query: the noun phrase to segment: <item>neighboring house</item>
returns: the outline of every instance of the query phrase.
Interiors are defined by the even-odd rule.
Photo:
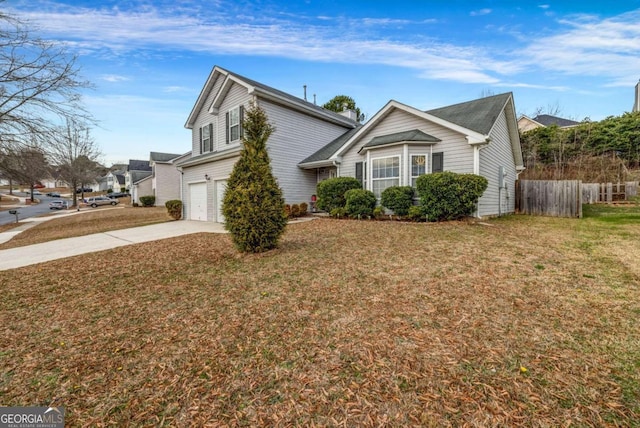
[[[418,175],[447,171],[478,174],[488,179],[489,186],[479,201],[477,216],[483,217],[515,212],[515,195],[514,188],[518,173],[524,169],[513,98],[511,92],[431,110],[425,112],[393,100],[388,103],[365,124],[342,135],[298,164],[299,168],[315,171],[319,178],[333,175],[354,177],[361,181],[364,188],[370,190],[379,198],[384,189],[391,186],[414,186]]]
[[[175,163],[182,173],[181,190],[186,219],[223,222],[222,203],[227,181],[240,154],[244,111],[254,102],[265,111],[269,121],[275,128],[267,143],[273,173],[282,191],[286,202],[290,204],[308,202],[316,191],[318,172],[314,170],[299,168],[297,164],[331,141],[357,126],[356,121],[344,115],[329,111],[314,104],[215,66],[210,74],[184,126],[192,131],[192,152],[190,156]]]
[[[108,172],[105,176],[98,180],[98,191],[106,191],[111,190],[115,192],[120,192],[121,188],[124,187],[125,179],[124,175],[126,171],[120,170],[115,170]]]
[[[140,197],[153,195],[152,185],[153,179],[151,173],[147,173],[143,178],[142,176],[138,177],[138,173],[134,173],[133,179],[135,180],[130,189],[132,203],[136,203],[140,204]]]
[[[539,115],[532,119],[523,114],[518,120],[518,128],[520,132],[524,132],[541,127],[548,127],[554,125],[558,126],[560,128],[568,128],[576,126],[580,124],[580,122],[575,121],[554,116],[552,115],[545,114]]]
[[[130,160],[124,173],[124,183],[123,185],[127,191],[131,191],[133,184],[141,179],[151,175],[152,169],[149,160]]]
[[[192,155],[176,164],[182,172],[182,193],[186,219],[223,222],[221,207],[227,179],[239,155],[243,109],[255,102],[264,109],[275,130],[267,143],[274,175],[283,191],[286,203],[309,202],[317,187],[317,183],[327,178],[341,176],[355,177],[378,197],[385,188],[397,185],[414,185],[418,175],[441,171],[480,174],[488,179],[489,187],[479,201],[477,215],[482,217],[515,212],[515,183],[518,173],[524,169],[512,93],[502,94],[431,110],[426,112],[391,100],[363,126],[344,114],[338,114],[215,66],[185,125],[192,133]]]
[[[184,154],[173,154],[167,153],[151,152],[149,163],[152,169],[152,187],[151,192],[156,198],[156,206],[164,206],[167,201],[172,200],[181,199],[180,186],[181,172],[176,168],[175,163],[187,159],[191,156],[191,152]]]

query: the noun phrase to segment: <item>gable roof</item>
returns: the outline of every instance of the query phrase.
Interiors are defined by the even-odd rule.
[[[440,108],[426,111],[427,113],[485,135],[489,134],[496,120],[504,108],[508,100],[511,96],[511,92],[502,94],[491,96]]]
[[[152,175],[152,171],[130,171],[130,175],[131,183],[135,184],[136,183]]]
[[[130,171],[152,171],[152,169],[149,163],[149,160],[129,160],[129,162],[127,170]]]
[[[157,152],[150,152],[150,162],[168,162],[172,160],[181,156],[183,155],[179,154],[163,153]]]
[[[324,119],[344,126],[348,128],[352,128],[356,126],[356,122],[343,115],[323,108],[317,105],[284,92],[224,69],[218,66],[214,66],[185,124],[185,128],[192,129],[198,114],[206,107],[210,112],[215,114],[230,87],[235,83],[246,87],[250,95],[256,95],[310,115]],[[203,105],[218,79],[224,79],[223,83],[210,106]]]
[[[338,161],[341,155],[347,150],[363,135],[392,112],[397,109],[435,123],[464,135],[470,144],[483,144],[488,142],[489,135],[495,125],[497,119],[503,110],[506,112],[509,122],[516,121],[512,92],[483,98],[427,111],[422,111],[396,101],[392,99],[364,125],[349,131],[331,142],[298,164],[301,168],[309,168],[328,165],[334,161]],[[509,133],[512,143],[516,165],[522,166],[522,157],[517,126],[509,125]],[[391,144],[391,140],[408,137],[404,132],[380,137],[376,137],[366,144]],[[426,140],[423,143],[437,142]]]
[[[542,115],[538,115],[534,118],[532,120],[544,126],[549,126],[556,125],[561,128],[566,127],[577,126],[580,122],[575,121],[558,117],[552,115],[544,114]]]

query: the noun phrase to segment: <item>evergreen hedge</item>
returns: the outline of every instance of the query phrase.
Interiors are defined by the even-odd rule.
[[[170,200],[165,203],[165,207],[167,208],[168,213],[173,219],[178,220],[182,217],[182,201],[180,200]]]
[[[445,172],[423,175],[417,178],[416,185],[417,191],[420,198],[420,204],[423,214],[427,216],[428,221],[436,221],[453,220],[472,215],[476,209],[478,199],[482,196],[488,185],[487,179],[481,176],[473,174],[461,174],[445,171]]]
[[[381,205],[393,211],[396,215],[405,216],[408,214],[410,208],[413,204],[414,189],[410,186],[393,186],[385,189],[381,195]]]
[[[317,186],[317,205],[318,209],[330,212],[336,208],[344,208],[346,204],[345,193],[349,190],[362,188],[360,181],[352,177],[334,177],[320,182]]]
[[[351,217],[355,218],[359,216],[362,217],[367,217],[372,215],[377,202],[375,195],[370,191],[362,189],[350,189],[345,194],[345,212]]]
[[[140,203],[143,207],[151,207],[155,205],[155,200],[156,200],[155,196],[151,195],[146,195],[148,196],[141,196],[139,197]]]

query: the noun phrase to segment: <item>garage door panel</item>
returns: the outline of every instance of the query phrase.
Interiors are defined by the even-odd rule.
[[[189,185],[189,220],[206,221],[207,219],[207,187],[206,183],[195,183]]]

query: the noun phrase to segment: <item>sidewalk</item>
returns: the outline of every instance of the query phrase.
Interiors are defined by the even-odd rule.
[[[226,233],[223,225],[218,223],[181,220],[157,224],[88,235],[84,236],[56,240],[38,244],[4,250],[0,250],[0,270],[12,269],[48,261],[69,257],[86,253],[105,250],[133,244],[169,238],[196,233]],[[5,242],[22,231],[37,224],[37,219],[28,224],[24,224],[16,228],[0,234],[0,242]],[[45,221],[59,216],[52,216],[38,221]],[[72,216],[76,212],[66,214]]]

